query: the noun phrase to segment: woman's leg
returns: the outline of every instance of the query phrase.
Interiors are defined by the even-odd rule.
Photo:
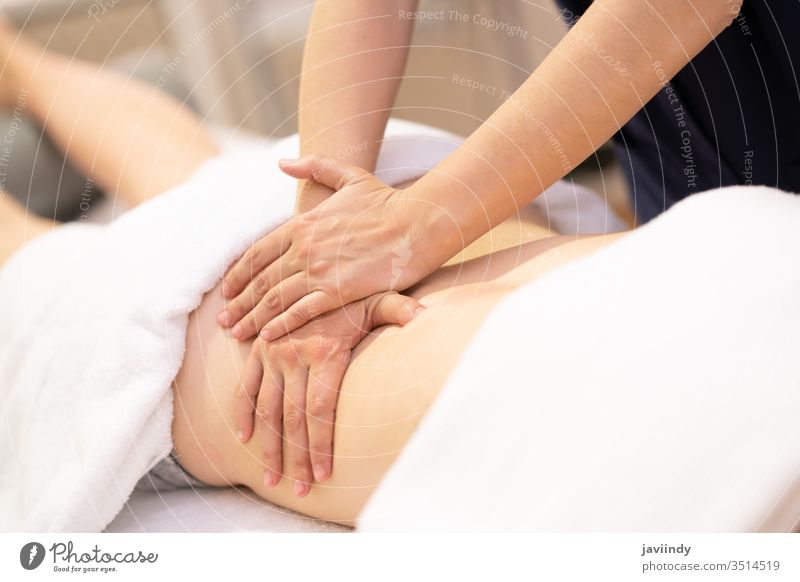
[[[42,124],[54,142],[60,146],[73,163],[107,192],[118,193],[128,204],[135,205],[185,180],[205,160],[219,151],[199,121],[186,107],[154,87],[85,62],[48,52],[24,37],[0,19],[0,86],[5,103],[22,103]]]

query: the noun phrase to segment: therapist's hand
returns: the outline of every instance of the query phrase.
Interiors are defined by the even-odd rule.
[[[350,359],[352,349],[374,328],[388,324],[406,325],[423,307],[414,299],[388,291],[357,301],[316,319],[292,333],[274,342],[256,341],[245,365],[241,388],[236,398],[235,421],[240,440],[246,443],[257,432],[263,455],[265,486],[276,486],[283,475],[294,481],[293,494],[302,497],[308,494],[312,480],[320,482],[328,478],[332,471],[334,420],[340,385]]]
[[[391,188],[365,170],[329,159],[311,155],[298,160],[281,162],[281,169],[291,176],[326,185],[337,192],[311,210],[297,216],[253,245],[224,277],[223,292],[229,301],[219,318],[220,325],[233,328],[232,335],[239,340],[249,339],[260,331],[264,340],[274,340],[325,313],[376,293],[409,287],[437,268],[450,257],[441,252],[441,233],[432,233],[425,223],[431,209],[405,191]]]

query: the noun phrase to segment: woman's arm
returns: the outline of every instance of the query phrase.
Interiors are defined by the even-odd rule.
[[[457,151],[406,191],[392,190],[358,168],[344,166],[336,160],[310,157],[282,165],[284,171],[300,179],[314,179],[342,192],[311,211],[294,219],[256,244],[226,276],[226,297],[237,297],[257,272],[266,282],[255,297],[247,293],[246,302],[260,301],[260,321],[269,320],[262,337],[274,339],[339,306],[383,290],[407,288],[437,268],[457,252],[531,200],[602,144],[640,109],[660,88],[734,19],[741,0],[660,0],[657,4],[635,0],[597,0],[535,72]],[[608,55],[625,66],[623,71],[608,64]],[[407,258],[400,270],[393,257]]]
[[[402,16],[415,8],[418,0],[325,0],[316,2],[304,51],[299,106],[299,130],[302,154],[316,154],[343,161],[370,171],[374,170],[380,143],[404,70],[414,20]],[[297,210],[303,212],[315,207],[333,192],[329,187],[312,182],[301,181],[298,188]]]

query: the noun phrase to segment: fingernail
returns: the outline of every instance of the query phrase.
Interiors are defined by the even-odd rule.
[[[229,314],[227,310],[220,312],[218,316],[218,321],[220,325],[227,326],[229,325]]]
[[[222,291],[223,297],[224,297],[228,298],[231,293],[231,289],[229,284],[225,283],[223,283],[222,287]]]
[[[282,165],[291,164],[297,161],[296,159],[284,158],[283,158],[279,160],[279,164]]]
[[[420,306],[415,309],[414,308],[413,314],[412,312],[413,317],[417,317],[418,315],[424,311],[425,311],[425,307],[424,306]]]
[[[263,329],[260,333],[260,335],[261,339],[265,341],[269,341],[271,337],[271,333],[267,329]]]
[[[240,324],[238,324],[232,329],[232,334],[235,338],[239,339],[243,333],[243,330]]]
[[[319,482],[323,480],[327,477],[327,471],[324,466],[320,464],[321,465],[313,465],[313,472],[315,481]]]
[[[269,471],[265,471],[264,476],[264,482],[265,486],[270,487],[274,487],[277,485],[278,481],[275,475]]]
[[[294,484],[293,491],[294,495],[299,497],[303,497],[308,494],[309,488],[308,484],[302,482],[296,481]]]
[[[237,437],[240,441],[241,442],[245,442],[245,436],[244,431],[240,430],[237,433]]]

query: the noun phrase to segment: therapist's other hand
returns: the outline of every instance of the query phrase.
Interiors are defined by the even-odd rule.
[[[376,293],[409,287],[441,265],[447,257],[436,257],[425,245],[424,205],[402,191],[390,187],[365,170],[326,158],[312,155],[293,161],[281,161],[282,170],[293,177],[324,184],[337,192],[313,209],[297,216],[253,245],[224,277],[223,293],[229,301],[219,318],[220,325],[233,328],[232,335],[239,340],[249,339],[260,331],[264,340],[274,340],[327,312]]]
[[[334,420],[340,385],[351,357],[352,349],[374,328],[388,324],[405,325],[424,307],[414,299],[391,292],[385,292],[351,303],[314,320],[296,331],[271,343],[256,339],[244,369],[241,388],[236,398],[236,428],[241,442],[248,442],[257,431],[263,455],[265,486],[275,486],[280,482],[282,474],[294,482],[293,493],[301,498],[309,493],[311,481],[321,482],[328,478],[332,471]]]

